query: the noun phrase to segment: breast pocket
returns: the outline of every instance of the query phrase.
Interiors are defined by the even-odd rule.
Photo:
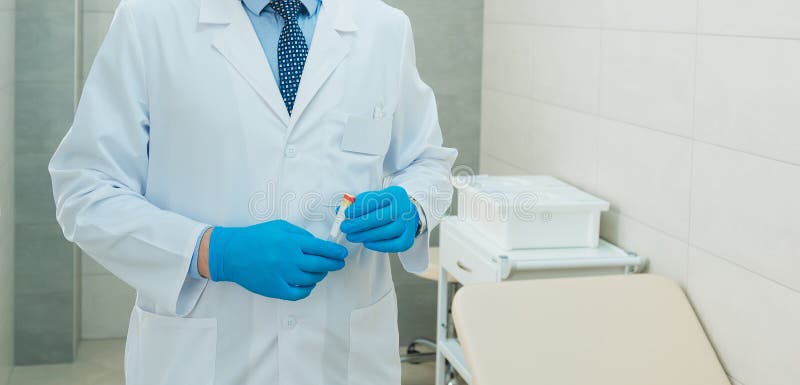
[[[160,315],[143,310],[137,305],[133,310],[131,326],[126,348],[126,373],[128,385],[209,385],[214,384],[217,331],[216,319],[179,318]]]
[[[350,115],[347,120],[344,129],[340,148],[344,151],[375,155],[385,155],[388,150],[391,138],[392,118],[391,116],[378,119]]]

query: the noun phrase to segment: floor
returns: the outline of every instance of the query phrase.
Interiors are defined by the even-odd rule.
[[[68,364],[28,366],[21,366],[15,367],[12,373],[9,385],[123,385],[123,362],[124,340],[94,340],[92,341],[83,341],[79,346],[76,363]],[[403,364],[403,385],[433,385],[434,371],[434,363],[429,363],[415,365]]]

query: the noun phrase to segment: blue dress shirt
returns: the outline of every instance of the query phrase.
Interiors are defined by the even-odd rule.
[[[251,22],[269,64],[276,86],[280,83],[277,52],[279,38],[285,21],[268,5],[271,0],[242,0],[243,7]],[[306,44],[310,48],[322,0],[301,0],[301,11],[298,15],[298,23],[306,40]],[[197,268],[197,261],[201,236],[197,241],[190,265],[189,274],[190,278],[203,279]]]
[[[273,8],[268,6],[271,0],[242,0],[246,12],[249,17],[269,63],[270,68],[273,74],[276,84],[280,84],[277,53],[279,38],[285,21],[275,12]],[[298,14],[298,22],[306,41],[307,46],[310,48],[321,4],[321,0],[301,0],[301,10]]]

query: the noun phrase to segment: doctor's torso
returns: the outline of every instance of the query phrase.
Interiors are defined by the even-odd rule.
[[[146,199],[157,206],[209,224],[238,227],[281,218],[324,237],[333,219],[336,201],[344,193],[382,188],[391,137],[391,121],[400,93],[400,68],[405,40],[404,15],[376,0],[323,0],[293,113],[289,117],[251,24],[237,0],[169,0],[165,1],[134,1],[133,9],[148,99],[149,131]],[[330,274],[305,301],[289,302],[256,296],[231,283],[210,282],[188,318],[164,317],[156,304],[141,296],[133,313],[128,348],[128,364],[147,368],[128,374],[135,384],[196,384],[214,378],[214,384],[363,384],[398,378],[396,304],[387,257],[351,244],[346,269]],[[356,7],[355,11],[344,13],[340,7]]]
[[[384,157],[389,145],[391,128],[376,123],[374,127],[361,127],[350,122],[373,118],[376,108],[382,111],[382,120],[390,120],[399,95],[399,68],[404,39],[402,23],[365,16],[376,12],[353,12],[364,15],[355,31],[338,31],[331,27],[333,17],[326,10],[334,0],[323,2],[320,18],[299,89],[294,113],[288,117],[279,92],[252,28],[241,10],[231,16],[241,28],[219,23],[196,24],[197,15],[190,16],[183,10],[172,15],[160,12],[138,23],[140,29],[159,33],[142,33],[141,40],[149,100],[150,135],[149,148],[150,165],[147,198],[155,203],[181,189],[181,196],[200,200],[236,196],[226,207],[207,207],[173,201],[164,202],[172,210],[220,225],[244,225],[259,221],[297,214],[294,210],[281,209],[266,201],[265,192],[273,199],[288,194],[319,197],[329,209],[344,192],[356,192],[379,188],[382,182]],[[374,8],[388,14],[395,12],[377,1],[351,0],[367,10]],[[349,151],[341,145],[345,141],[369,141],[358,151]],[[370,138],[357,130],[386,129],[386,135]],[[328,222],[318,221],[311,230],[322,235]],[[302,199],[283,196],[283,205]],[[165,3],[183,2],[192,0],[174,0]]]

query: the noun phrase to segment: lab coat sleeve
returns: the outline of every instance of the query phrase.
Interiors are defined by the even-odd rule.
[[[66,237],[116,276],[136,289],[138,294],[155,304],[157,311],[182,317],[191,311],[208,281],[187,278],[195,245],[207,225],[158,207],[144,197],[149,162],[148,153],[149,129],[147,83],[142,50],[132,13],[127,2],[123,1],[119,7],[89,75],[73,124],[50,161],[49,168],[52,179],[57,219]]]
[[[450,181],[451,169],[457,156],[456,149],[443,147],[443,141],[434,93],[430,87],[422,81],[417,70],[413,37],[409,20],[405,18],[405,34],[400,75],[400,95],[393,119],[392,139],[386,159],[385,168],[391,176],[390,185],[397,185],[402,187],[421,204],[426,217],[429,230],[418,237],[410,249],[399,254],[402,265],[409,272],[416,273],[424,271],[428,265],[428,252],[430,232],[446,213],[450,205],[453,191]]]

